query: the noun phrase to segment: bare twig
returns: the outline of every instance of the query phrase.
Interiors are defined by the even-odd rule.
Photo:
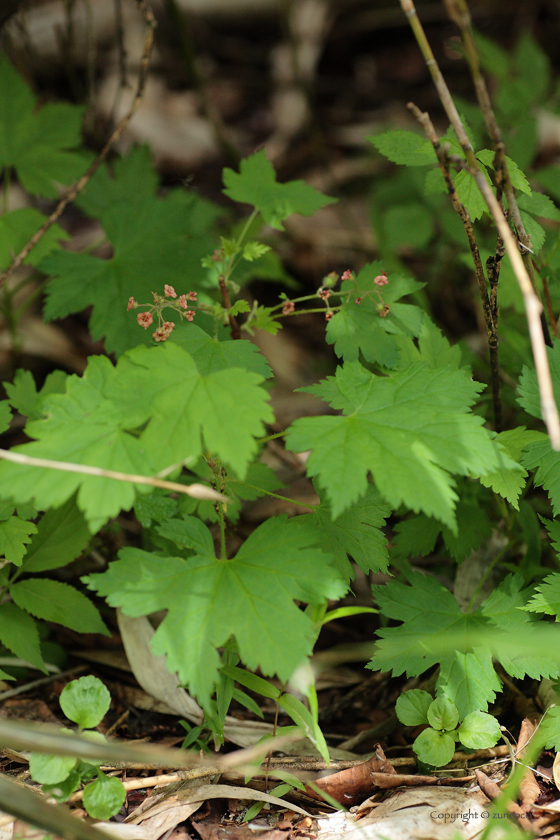
[[[481,172],[472,170],[457,156],[450,156],[450,160],[467,169],[474,178],[487,204],[502,238],[523,295],[540,393],[542,417],[550,437],[551,445],[554,450],[560,450],[560,422],[556,405],[540,317],[543,305],[539,301],[519,251],[517,242],[492,190]]]
[[[49,229],[58,219],[68,204],[75,199],[84,188],[106,158],[109,152],[125,130],[140,104],[143,94],[147,77],[153,43],[153,35],[156,23],[153,13],[146,0],[137,0],[138,5],[146,24],[146,31],[136,92],[130,109],[114,130],[100,153],[86,171],[59,202],[56,208],[15,257],[8,268],[0,277],[0,286],[6,282],[16,269],[20,267],[31,251]]]
[[[187,485],[174,482],[169,482],[158,478],[119,472],[91,466],[34,457],[12,451],[0,449],[0,459],[28,466],[40,467],[81,474],[105,478],[132,483],[152,486],[188,495],[194,498],[228,503],[229,499],[212,489],[198,483]]]
[[[523,294],[541,399],[542,416],[547,428],[553,450],[560,450],[560,422],[553,391],[541,320],[542,306],[537,296],[529,273],[532,269],[532,261],[529,269],[519,252],[517,243],[497,199],[488,184],[481,170],[451,95],[431,50],[421,23],[416,13],[413,0],[400,0],[402,8],[406,15],[426,62],[442,103],[467,160],[467,164],[457,156],[450,156],[450,160],[468,171],[474,178],[491,212],[511,261],[513,269]],[[526,251],[527,245],[521,241],[519,246]]]
[[[487,284],[477,243],[469,213],[458,197],[450,172],[447,152],[442,147],[438,136],[428,114],[420,111],[414,103],[408,103],[408,107],[423,127],[426,135],[434,147],[453,207],[463,224],[467,237],[475,269],[484,315],[489,349],[495,425],[496,431],[501,431],[502,424],[501,387],[498,360],[497,318],[497,309],[488,295]]]
[[[525,228],[519,209],[508,169],[501,132],[494,113],[484,77],[481,70],[478,53],[473,35],[470,12],[466,0],[443,0],[450,17],[460,30],[461,37],[480,108],[485,120],[486,127],[494,145],[495,153],[494,168],[497,178],[498,200],[500,200],[502,188],[506,196],[510,217],[515,226],[518,238],[523,247],[522,254],[526,269],[536,290],[534,266],[531,255],[531,239]],[[552,347],[547,321],[541,317],[545,342]]]

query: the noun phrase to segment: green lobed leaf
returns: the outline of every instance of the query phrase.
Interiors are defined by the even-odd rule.
[[[58,197],[57,183],[70,184],[83,173],[92,156],[82,151],[70,151],[81,145],[81,134],[80,129],[84,108],[64,103],[49,103],[37,110],[35,96],[5,55],[0,57],[0,169],[13,166],[23,187],[32,194],[54,198]]]
[[[441,689],[457,708],[461,719],[475,710],[486,710],[489,704],[494,702],[497,694],[502,690],[502,684],[495,671],[491,651],[485,647],[479,647],[468,653],[456,651],[454,657],[446,657],[441,667],[436,686],[438,690]]]
[[[89,326],[94,340],[105,339],[106,349],[120,355],[129,348],[152,342],[152,330],[145,331],[137,323],[134,311],[127,313],[127,301],[132,296],[140,303],[151,303],[153,291],[163,295],[164,284],[176,286],[178,295],[199,288],[196,278],[201,276],[200,260],[216,246],[211,230],[220,211],[194,193],[181,189],[170,190],[163,198],[157,198],[153,191],[155,184],[149,172],[142,177],[139,195],[130,198],[135,176],[142,167],[150,169],[146,150],[141,148],[133,151],[115,167],[115,178],[112,182],[103,169],[94,176],[86,188],[81,204],[99,219],[113,247],[111,259],[102,259],[86,254],[62,252],[48,256],[40,263],[40,269],[50,276],[44,313],[46,319],[60,318],[93,305]],[[180,316],[168,309],[164,314],[167,320],[178,321]],[[94,194],[91,203],[87,200],[90,189]],[[188,329],[189,324],[182,324],[181,329]]]
[[[26,245],[28,241],[46,220],[46,217],[34,208],[27,207],[11,211],[0,216],[0,269],[5,270],[10,264],[14,256]],[[70,240],[70,235],[58,225],[54,224],[47,231],[25,259],[24,264],[36,266],[47,254],[58,249],[60,240]]]
[[[172,334],[171,340],[180,346],[192,356],[200,374],[204,376],[222,370],[232,368],[242,368],[265,378],[272,377],[272,372],[265,358],[254,343],[248,340],[229,340],[219,341],[213,338],[193,323],[185,329],[177,330]]]
[[[513,633],[522,630],[527,640],[535,638],[534,653],[530,656],[519,654],[510,655],[498,651],[495,657],[510,676],[521,679],[527,676],[537,680],[543,677],[557,677],[560,673],[560,669],[545,652],[541,654],[535,633],[535,625],[524,609],[528,595],[528,590],[524,588],[524,581],[522,576],[518,574],[507,576],[482,604],[479,612],[491,621],[492,625],[508,633]]]
[[[531,612],[557,616],[557,621],[560,616],[560,573],[555,572],[546,576],[540,584],[536,586],[535,593],[524,609]],[[551,524],[556,525],[559,523],[552,523]]]
[[[392,206],[385,211],[382,218],[382,232],[384,247],[393,250],[404,248],[422,249],[426,247],[434,235],[434,221],[432,213],[428,208],[416,201]]]
[[[522,455],[521,462],[524,467],[529,470],[536,469],[533,481],[538,486],[542,486],[547,492],[552,505],[553,513],[555,517],[560,511],[560,453],[552,450],[548,437],[539,442],[530,443],[525,449]]]
[[[308,472],[327,492],[335,518],[354,503],[367,490],[367,473],[371,470],[376,486],[389,504],[394,508],[403,503],[416,512],[421,511],[442,521],[453,533],[457,532],[454,510],[457,499],[451,474],[487,473],[497,469],[501,461],[505,466],[513,466],[512,462],[493,447],[488,432],[482,428],[482,419],[468,412],[481,387],[462,370],[452,371],[447,368],[432,370],[423,362],[413,364],[405,371],[383,378],[370,374],[356,361],[337,368],[336,377],[327,379],[328,400],[334,408],[341,408],[349,416],[329,416],[297,419],[290,428],[287,437],[287,447],[297,452],[313,449],[308,461]],[[325,393],[321,384],[311,390],[323,398]]]
[[[181,348],[170,342],[156,348],[136,347],[120,360],[113,378],[106,389],[106,393],[135,426],[151,419],[140,440],[140,444],[149,454],[151,462],[159,469],[188,458],[195,462],[203,451],[202,434],[204,438],[204,448],[219,456],[242,479],[257,450],[255,438],[265,433],[264,422],[274,422],[268,395],[260,385],[264,379],[257,374],[238,368],[220,370],[205,376],[200,375],[192,358]]]
[[[20,567],[27,550],[26,546],[31,542],[31,535],[37,533],[37,528],[34,523],[25,521],[16,516],[12,516],[8,519],[0,522],[0,555],[5,556],[6,560]]]
[[[27,424],[26,433],[36,441],[15,448],[30,455],[147,476],[184,460],[196,462],[206,447],[222,458],[242,478],[257,449],[255,437],[264,435],[264,423],[273,421],[268,395],[260,385],[263,377],[240,369],[222,370],[205,377],[200,376],[192,358],[178,346],[170,344],[152,348],[139,347],[122,357],[115,368],[106,357],[91,357],[84,375],[68,377],[65,394],[52,394],[44,399],[45,417]],[[92,532],[98,530],[107,519],[132,506],[138,492],[146,492],[146,488],[111,479],[1,462],[0,477],[16,502],[35,501],[36,508],[59,507],[77,491],[77,505],[84,513]],[[134,430],[144,427],[140,437]]]
[[[314,539],[298,518],[289,520],[282,516],[270,519],[255,530],[233,558],[227,561],[217,559],[210,550],[210,536],[207,541],[207,553],[185,559],[154,556],[137,549],[128,548],[120,551],[120,561],[110,564],[107,573],[85,577],[88,586],[107,598],[110,606],[120,606],[127,615],[145,615],[161,609],[168,609],[167,615],[154,634],[151,647],[156,655],[166,654],[168,669],[178,672],[181,682],[187,684],[203,704],[207,702],[216,683],[220,661],[215,649],[234,635],[244,664],[253,671],[259,668],[265,676],[276,674],[285,681],[312,649],[316,634],[311,619],[294,604],[294,599],[310,603],[323,603],[326,598],[339,598],[346,588],[321,550],[313,546]]]
[[[14,449],[32,456],[105,468],[127,473],[150,474],[151,466],[140,441],[127,431],[127,420],[116,406],[104,397],[103,390],[116,372],[107,357],[91,357],[83,377],[72,376],[67,379],[65,394],[53,394],[44,399],[46,418],[27,423],[26,433],[37,440]],[[17,502],[33,501],[38,509],[60,506],[78,491],[77,504],[84,513],[92,532],[98,530],[107,519],[132,506],[136,493],[134,485],[110,479],[4,462],[0,463],[0,479],[9,487],[12,498]]]
[[[506,156],[506,162],[509,176],[513,187],[526,195],[519,197],[519,207],[524,202],[528,202],[527,210],[532,204],[531,196],[538,195],[532,192],[531,188],[523,172],[511,157]],[[487,167],[494,168],[495,151],[485,149],[476,153],[477,159]],[[535,206],[537,206],[538,199],[535,199]]]
[[[329,504],[324,491],[318,490],[322,505],[315,512],[300,518],[316,536],[317,544],[327,553],[333,557],[333,564],[343,579],[349,581],[354,578],[354,573],[349,557],[367,574],[371,570],[378,572],[386,572],[388,567],[388,558],[386,538],[381,530],[391,511],[375,487],[369,485],[363,498],[333,520]]]
[[[437,663],[441,666],[438,687],[457,707],[461,716],[477,709],[486,710],[488,702],[492,702],[501,684],[492,666],[491,645],[479,644],[484,633],[490,639],[500,631],[506,637],[521,633],[529,645],[534,638],[534,651],[538,650],[538,638],[533,624],[522,609],[527,599],[521,575],[508,576],[474,612],[462,613],[454,596],[434,579],[417,573],[409,573],[409,586],[394,580],[374,588],[374,596],[383,615],[404,623],[399,627],[384,627],[377,632],[380,637],[376,653],[367,667],[384,671],[392,669],[395,677],[406,671],[408,676],[419,675]],[[560,673],[558,665],[551,658],[537,653],[527,657],[526,649],[514,652],[507,651],[504,646],[496,645],[494,655],[508,673],[516,678],[550,676]],[[441,645],[441,638],[455,638],[452,648]]]
[[[374,262],[364,267],[354,280],[343,281],[341,288],[341,294],[349,294],[348,300],[327,324],[327,341],[335,346],[335,352],[347,361],[358,360],[360,351],[368,362],[379,363],[388,368],[395,368],[398,362],[399,350],[395,335],[418,336],[423,320],[423,312],[414,305],[396,303],[399,299],[420,289],[423,285],[402,275],[390,275],[388,285],[377,287],[373,280],[381,273],[383,267],[380,262]],[[378,294],[379,289],[385,303],[391,307],[387,317],[380,317],[377,306],[380,302]],[[360,304],[355,303],[357,298],[363,298]]]
[[[5,432],[9,427],[12,419],[12,415],[9,402],[6,400],[2,400],[0,403],[0,433]]]
[[[402,521],[395,524],[395,535],[392,542],[391,556],[402,558],[421,556],[426,556],[434,550],[437,539],[441,531],[441,524],[436,520],[421,514]]]
[[[53,393],[64,393],[68,374],[60,370],[54,371],[48,375],[39,393],[37,390],[35,381],[31,372],[19,368],[16,372],[13,383],[2,382],[8,396],[10,404],[19,412],[30,419],[37,419],[42,416],[42,403],[44,398]]]
[[[486,203],[473,176],[467,170],[461,170],[454,178],[455,187],[459,201],[466,207],[473,222],[479,219],[489,211]],[[492,186],[492,182],[484,165],[481,165],[481,171],[488,184]]]
[[[539,729],[539,734],[542,740],[544,748],[551,749],[560,750],[560,706],[555,706],[548,709],[544,717],[541,722]]]
[[[10,585],[9,590],[14,601],[18,606],[37,618],[58,623],[69,628],[81,633],[98,633],[110,636],[111,634],[102,620],[97,609],[86,596],[68,584],[52,580],[35,578],[29,578]]]
[[[551,76],[550,62],[546,53],[538,44],[530,32],[526,31],[520,37],[515,49],[514,64],[518,74],[531,92],[532,102],[543,100],[547,93],[549,87]]]
[[[475,30],[474,37],[482,68],[489,74],[500,80],[504,79],[508,75],[510,62],[508,53],[502,48],[498,42],[490,38]]]
[[[444,542],[450,554],[457,562],[461,562],[474,550],[478,549],[485,540],[489,539],[492,531],[492,524],[485,510],[481,509],[480,505],[459,500],[456,510],[457,524],[458,531],[456,535],[448,528],[444,526],[442,530]]]
[[[525,229],[531,240],[531,249],[535,255],[540,253],[546,239],[546,231],[530,214],[520,210],[520,213]]]
[[[527,472],[518,462],[515,466],[507,467],[500,467],[495,471],[479,478],[482,485],[491,489],[506,499],[515,509],[519,511],[519,497],[525,485]],[[542,433],[528,430],[523,426],[500,433],[494,438],[494,443],[504,451],[512,461],[519,462],[524,448],[534,441],[542,439]]]
[[[484,627],[487,623],[477,612],[462,614],[454,596],[433,578],[416,572],[409,575],[410,586],[394,580],[373,588],[374,598],[383,614],[389,618],[404,622],[403,627],[385,627],[377,631],[381,639],[368,668],[385,671],[391,669],[394,677],[406,672],[407,676],[419,675],[437,662],[444,665],[445,661],[438,652],[427,647],[422,653],[418,652],[417,640],[419,635],[428,634],[435,639],[440,635]]]
[[[394,163],[409,166],[421,166],[434,164],[437,159],[432,144],[421,135],[410,131],[402,130],[393,130],[379,135],[367,136],[366,139],[376,147],[378,151]]]
[[[47,511],[38,523],[36,536],[32,540],[23,564],[23,569],[25,573],[46,571],[66,565],[78,557],[89,543],[91,536],[82,512],[78,508],[74,496],[58,508]]]
[[[78,724],[80,728],[92,729],[99,724],[109,709],[111,701],[110,693],[104,684],[96,677],[89,675],[71,681],[65,686],[60,695],[60,702],[61,708],[66,717]]]
[[[397,700],[395,709],[397,717],[402,724],[406,726],[416,726],[428,723],[428,709],[432,702],[433,698],[428,692],[418,689],[412,689],[400,694]]]
[[[532,215],[555,221],[560,221],[560,211],[551,199],[546,195],[534,190],[530,196],[522,195],[518,197],[518,205],[521,210],[525,210]]]
[[[157,491],[147,496],[140,496],[135,503],[134,512],[140,524],[143,528],[149,528],[153,521],[160,523],[172,518],[177,514],[178,502],[166,495],[161,491]]]
[[[281,230],[283,221],[292,214],[310,215],[321,208],[338,200],[322,194],[302,181],[291,181],[283,184],[277,183],[275,171],[263,149],[241,161],[239,174],[226,167],[223,172],[224,194],[233,200],[251,205],[261,212],[264,221],[272,227]]]
[[[4,645],[18,657],[27,661],[34,667],[43,672],[47,673],[40,650],[39,636],[36,623],[33,618],[13,603],[5,602],[0,605],[0,642]]]

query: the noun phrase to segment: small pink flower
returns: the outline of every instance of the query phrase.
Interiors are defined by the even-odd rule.
[[[127,311],[128,311],[136,305],[133,297],[130,297],[128,303],[127,307]]]
[[[161,329],[167,336],[171,333],[175,326],[174,322],[164,322],[161,328]]]
[[[327,289],[319,289],[318,291],[318,295],[322,300],[326,300],[331,297],[331,292]]]
[[[390,308],[388,305],[384,305],[379,311],[379,316],[381,317],[385,317],[389,314],[390,310]]]
[[[359,297],[355,299],[355,303],[359,305],[362,302],[363,298],[364,297]]]
[[[169,297],[176,298],[177,294],[172,286],[165,284],[164,289],[164,294]]]
[[[333,317],[334,316],[334,312],[332,310],[328,310],[325,314],[325,319],[326,321],[330,321]]]
[[[186,317],[188,321],[192,322],[195,315],[195,311],[193,310],[188,310],[186,313]]]
[[[295,305],[293,301],[289,300],[288,300],[284,302],[282,309],[282,313],[283,315],[287,315],[295,311]]]
[[[184,309],[187,309],[188,305],[187,300],[187,296],[184,294],[179,297],[178,302],[180,306]]]
[[[385,271],[382,271],[382,273],[374,278],[374,283],[378,286],[382,286],[388,284],[388,279]]]
[[[188,300],[195,302],[197,301],[197,292],[195,291],[189,291],[186,296]]]
[[[353,278],[352,272],[348,269],[346,270],[345,270],[341,277],[342,282],[346,281],[354,279]]]
[[[168,337],[168,333],[167,333],[162,329],[164,328],[158,328],[152,335],[152,336],[156,342],[166,341]]]
[[[148,312],[144,312],[137,315],[137,321],[139,325],[146,329],[153,323],[153,319],[152,315]]]

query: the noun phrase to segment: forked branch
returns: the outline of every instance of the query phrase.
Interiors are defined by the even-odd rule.
[[[481,170],[459,114],[431,49],[412,0],[400,0],[401,6],[406,15],[426,62],[442,103],[466,158],[466,162],[457,156],[450,156],[451,161],[466,169],[475,179],[503,240],[504,246],[510,258],[515,275],[523,295],[540,393],[542,415],[554,450],[560,450],[560,422],[555,401],[541,321],[542,306],[536,294],[529,272],[527,267],[519,252],[519,247],[530,257],[526,245],[521,239],[523,227],[518,227],[515,215],[513,219],[520,237],[519,243],[515,238],[495,195],[490,188]],[[465,0],[459,0],[454,4],[450,1],[447,6],[459,7],[463,14],[462,25],[464,21]],[[503,171],[504,175],[506,196],[509,191],[507,184],[509,178],[506,165]],[[503,144],[499,143],[497,154],[503,153]],[[510,189],[516,207],[514,192]],[[481,89],[477,83],[477,92]]]

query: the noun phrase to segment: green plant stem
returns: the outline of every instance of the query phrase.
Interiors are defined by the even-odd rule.
[[[3,186],[3,206],[2,213],[5,214],[8,212],[9,200],[9,190],[11,178],[11,167],[7,165],[4,169]]]
[[[256,440],[257,445],[261,445],[271,440],[283,437],[287,434],[287,430],[279,432]]]
[[[324,313],[329,310],[324,307],[322,308],[318,308],[299,310],[294,311],[285,315],[272,316],[274,320],[279,320],[279,318],[296,316],[300,315],[316,313]],[[336,312],[343,308],[341,306],[334,307],[330,307],[330,311]]]
[[[321,505],[313,505],[305,503],[265,490],[254,485],[249,484],[240,480],[236,479],[230,482],[258,491],[266,495],[285,501],[289,502],[295,505],[308,508],[315,511],[321,507]]]
[[[220,503],[216,504],[219,522],[220,534],[220,551],[222,560],[227,560],[226,546],[225,531],[225,518],[223,509],[223,505]]]

